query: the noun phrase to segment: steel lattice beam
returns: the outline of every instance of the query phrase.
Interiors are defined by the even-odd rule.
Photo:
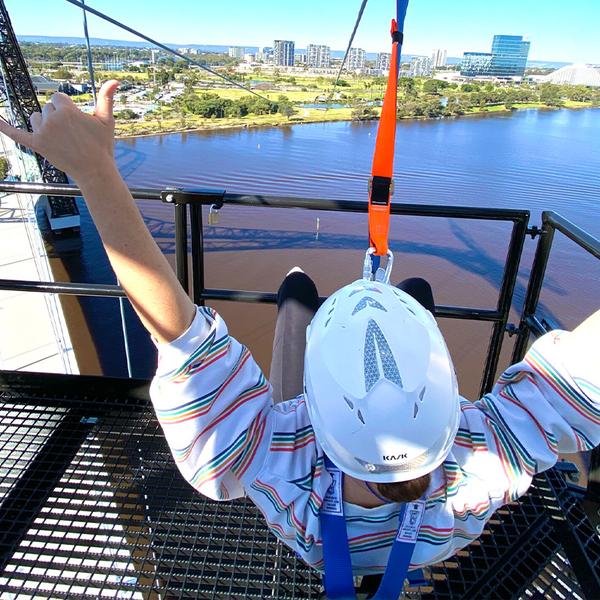
[[[0,0],[0,62],[3,69],[6,91],[1,90],[0,94],[7,94],[8,106],[12,113],[16,123],[22,127],[32,130],[29,120],[33,112],[39,112],[41,108],[24,58],[19,45],[7,10],[4,1]],[[47,183],[68,183],[68,179],[65,173],[58,169],[37,153],[36,157],[43,181]],[[74,215],[79,214],[74,198],[58,197],[49,197],[48,201],[52,212],[60,216],[69,214]]]

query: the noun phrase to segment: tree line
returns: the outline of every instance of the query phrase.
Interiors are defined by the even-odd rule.
[[[280,95],[276,101],[272,101],[252,95],[244,96],[238,99],[231,99],[223,98],[214,93],[195,93],[192,88],[188,87],[183,95],[175,100],[174,107],[184,114],[190,114],[206,118],[222,118],[243,117],[250,114],[259,115],[280,113],[290,118],[295,112],[292,102],[286,96]]]
[[[600,90],[584,86],[560,85],[545,83],[538,85],[523,84],[519,86],[507,87],[495,86],[490,83],[466,83],[461,85],[433,79],[418,83],[414,78],[404,78],[400,82],[398,117],[428,117],[459,116],[477,108],[482,109],[493,106],[502,106],[509,111],[519,104],[540,103],[550,107],[563,107],[567,101],[588,102],[595,106],[600,106]]]

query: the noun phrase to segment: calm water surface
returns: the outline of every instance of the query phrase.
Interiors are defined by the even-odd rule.
[[[507,116],[399,123],[395,163],[396,201],[520,208],[530,209],[535,219],[543,209],[557,210],[597,235],[600,231],[600,223],[597,218],[600,192],[600,110],[521,111]],[[365,199],[377,126],[372,122],[358,124],[343,122],[259,129],[165,135],[119,141],[117,145],[118,162],[130,185],[215,186],[229,191],[329,198]]]
[[[399,123],[395,165],[396,201],[529,209],[536,225],[542,210],[554,209],[600,238],[598,207],[600,192],[600,110],[520,111],[507,116]],[[328,123],[273,128],[174,134],[118,141],[116,151],[119,167],[130,185],[142,187],[214,187],[233,192],[328,198],[365,199],[377,127],[376,123]],[[261,269],[254,250],[263,250],[261,256],[275,257],[279,268],[279,256],[317,270],[324,256],[332,265],[318,282],[323,294],[348,280],[343,266],[354,261],[345,248],[359,255],[365,248],[366,223],[355,223],[343,229],[338,216],[322,217],[322,237],[315,242],[314,218],[305,212],[244,209],[246,216],[229,209],[222,214],[220,227],[207,231],[208,250],[213,252],[206,268],[217,274],[208,285],[275,290],[280,276],[271,267]],[[498,224],[440,223],[436,227],[410,220],[394,228],[393,248],[399,262],[398,272],[410,275],[411,263],[433,281],[438,303],[488,307],[495,303],[506,248]],[[570,327],[598,305],[600,294],[600,266],[557,237],[557,247],[551,262],[540,307],[559,323]],[[94,334],[106,374],[124,375],[120,326],[104,326],[118,318],[117,306],[107,307],[107,301],[86,301],[86,310],[92,313]],[[77,263],[79,281],[113,282],[113,277],[86,208],[81,205],[84,251]],[[464,357],[464,370],[478,371],[483,349],[476,344],[489,338],[488,329],[477,330],[468,338],[464,325],[445,321],[452,351]],[[173,253],[172,207],[146,203],[141,205],[145,218],[166,253]],[[272,326],[272,315],[257,315],[254,330],[245,330],[262,355],[263,364],[268,360],[270,339],[265,330]],[[134,375],[150,376],[154,368],[154,352],[145,341],[135,346]],[[527,282],[527,272],[536,243],[527,240],[522,272],[517,284],[513,308],[519,312]],[[137,340],[146,337],[133,317],[127,325]]]

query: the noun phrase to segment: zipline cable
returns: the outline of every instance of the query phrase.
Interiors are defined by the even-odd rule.
[[[83,20],[84,34],[86,41],[87,52],[88,70],[90,76],[91,82],[92,92],[94,103],[95,108],[97,104],[97,96],[95,82],[95,77],[93,65],[93,58],[90,41],[88,29],[87,18],[87,14],[84,8],[83,11]],[[85,0],[81,0],[82,4],[85,4]]]
[[[88,70],[90,78],[92,90],[94,108],[97,108],[97,96],[94,69],[93,66],[93,59],[87,21],[87,14],[85,8],[83,9],[83,21],[84,35],[86,40],[87,52]],[[125,306],[124,297],[119,298],[119,308],[124,345],[128,377],[133,377],[133,373],[131,357],[125,311]],[[85,4],[85,0],[81,0],[82,4]],[[120,285],[118,278],[116,283]]]
[[[334,83],[334,89],[337,87],[340,77],[348,56],[357,31],[359,25],[361,21],[365,8],[367,4],[368,0],[363,0],[360,8],[359,13],[349,40],[347,48],[345,53],[338,73],[336,79]]]
[[[228,77],[206,66],[199,61],[182,54],[144,34],[97,10],[91,7],[86,5],[81,0],[67,0],[65,1],[108,22],[132,34],[189,63],[195,65],[212,74],[245,91],[271,103],[270,99]]]

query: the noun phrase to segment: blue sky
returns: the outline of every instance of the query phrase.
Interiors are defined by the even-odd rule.
[[[336,49],[344,49],[361,2],[356,0],[185,0],[87,0],[88,4],[163,42],[260,46],[272,45],[272,39],[293,39],[299,48],[309,43],[325,43]],[[530,59],[600,63],[600,0],[411,0],[407,19],[404,52],[415,54],[429,54],[433,48],[446,48],[451,56],[461,56],[464,51],[489,51],[493,35],[497,33],[524,35],[531,41]],[[17,35],[82,36],[81,11],[63,0],[5,0]],[[388,25],[396,3],[391,0],[370,0],[354,44],[370,52],[385,51],[389,46]],[[89,22],[91,36],[118,39],[134,39],[132,36],[92,16]]]

